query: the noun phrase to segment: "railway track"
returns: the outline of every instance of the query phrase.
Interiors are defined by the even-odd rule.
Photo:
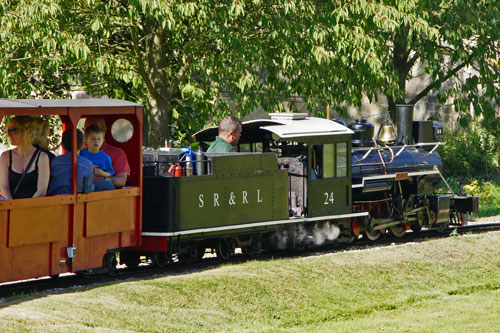
[[[111,274],[90,276],[88,275],[68,274],[57,277],[50,277],[0,284],[0,307],[16,302],[19,296],[34,295],[46,293],[55,293],[90,288],[95,285],[119,283],[127,280],[148,279],[158,277],[185,274],[214,268],[224,263],[213,256],[205,255],[204,259],[200,262],[189,264],[174,262],[166,268],[156,267],[150,264],[141,265],[138,269],[119,268]],[[361,238],[349,244],[335,244],[283,251],[268,251],[258,255],[253,259],[264,260],[271,260],[275,258],[285,258],[302,257],[330,253],[341,249],[345,251],[364,249],[414,242],[421,242],[432,239],[449,237],[453,234],[480,233],[500,230],[500,222],[492,223],[477,223],[460,227],[450,227],[444,231],[430,230],[423,230],[419,232],[408,232],[402,238],[390,237],[383,237],[375,241],[366,240]],[[238,254],[231,258],[230,262],[235,263],[247,261],[248,257],[242,254]]]

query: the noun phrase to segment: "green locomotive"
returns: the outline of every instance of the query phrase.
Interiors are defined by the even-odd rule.
[[[244,122],[238,153],[204,153],[205,161],[194,161],[195,167],[205,162],[206,174],[198,174],[197,169],[194,176],[175,177],[154,175],[144,177],[143,221],[143,247],[139,250],[153,253],[152,258],[161,265],[176,255],[180,260],[198,260],[207,248],[215,250],[218,256],[225,259],[233,253],[235,248],[241,248],[244,253],[252,254],[264,248],[308,245],[314,242],[318,230],[325,229],[330,239],[351,239],[350,218],[367,218],[369,213],[364,212],[352,213],[351,182],[351,130],[338,123],[323,119],[308,117],[304,114],[276,114],[272,119]],[[206,142],[215,137],[216,127],[195,134],[198,141]],[[181,155],[178,151],[173,151],[174,159]]]
[[[366,148],[353,147],[353,130],[339,123],[298,113],[271,114],[271,119],[255,120],[243,123],[243,132],[238,145],[238,153],[201,153],[186,161],[187,153],[174,149],[144,153],[144,162],[154,169],[152,173],[144,176],[142,246],[123,254],[124,261],[130,265],[137,263],[139,254],[151,257],[156,264],[163,266],[175,258],[186,261],[200,260],[208,248],[222,259],[228,259],[238,247],[245,253],[252,255],[263,249],[299,247],[323,244],[327,242],[350,242],[361,234],[373,240],[391,227],[401,233],[417,222],[426,227],[433,227],[456,213],[469,213],[477,210],[477,198],[433,195],[428,186],[435,186],[441,161],[438,154],[416,145],[403,145],[399,159],[385,157],[374,148],[383,163],[373,163],[375,153]],[[400,204],[392,194],[403,188],[405,201],[417,196],[422,204],[417,214],[410,214],[416,207],[405,207],[409,211],[396,217],[390,205]],[[186,169],[194,169],[193,175],[177,177],[165,172],[168,161]],[[210,128],[195,134],[195,138],[203,145],[214,140],[218,128]],[[384,163],[384,159],[390,160],[394,169]],[[428,209],[429,204],[437,203],[437,208]],[[430,218],[421,218],[426,211]],[[423,194],[422,183],[426,189]]]

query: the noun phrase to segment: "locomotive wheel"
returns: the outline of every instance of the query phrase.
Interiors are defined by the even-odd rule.
[[[417,233],[421,231],[422,229],[422,228],[421,224],[417,222],[413,222],[410,227],[412,231]]]
[[[187,248],[178,255],[178,259],[182,262],[188,263],[200,261],[203,257],[205,253],[205,248],[204,244],[200,243],[193,243],[195,242],[188,244]]]
[[[251,241],[248,245],[242,247],[242,252],[248,256],[249,258],[253,258],[261,252],[262,245],[261,242],[260,238],[254,237],[253,237]]]
[[[114,252],[109,252],[105,254],[103,260],[103,267],[106,273],[108,274],[112,274],[116,271],[117,261],[116,253]]]
[[[235,248],[233,241],[228,239],[221,239],[217,241],[216,246],[216,251],[217,257],[221,260],[226,261],[234,254]]]
[[[172,258],[165,252],[155,252],[152,257],[153,264],[157,266],[158,267],[162,268],[166,266],[172,262]]]
[[[404,236],[405,232],[406,234],[406,229],[404,225],[398,224],[400,225],[391,226],[390,231],[391,229],[391,232],[394,236],[399,238]]]
[[[140,262],[140,257],[138,253],[134,252],[120,252],[120,262],[121,264],[125,264],[129,269],[136,269],[138,266]]]
[[[358,236],[349,231],[348,232],[342,233],[339,236],[337,240],[338,243],[345,244],[350,244],[360,236]]]
[[[436,228],[438,232],[442,232],[447,231],[445,230],[449,227],[449,223],[448,222],[444,222],[442,223],[438,223],[436,224]]]
[[[382,234],[379,230],[368,229],[363,232],[363,236],[372,241],[379,239]]]

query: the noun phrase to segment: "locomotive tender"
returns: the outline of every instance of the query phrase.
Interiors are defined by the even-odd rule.
[[[399,238],[409,229],[418,231],[422,228],[444,228],[451,224],[466,224],[467,214],[477,212],[478,206],[477,197],[440,193],[437,186],[444,181],[438,170],[442,161],[434,149],[439,145],[440,127],[432,122],[413,122],[413,136],[402,128],[411,128],[411,117],[403,112],[398,118],[406,121],[398,125],[398,139],[387,141],[381,132],[375,141],[370,124],[360,121],[358,125],[348,127],[333,121],[311,117],[304,114],[272,114],[271,118],[245,122],[237,153],[196,153],[192,162],[186,161],[186,154],[180,150],[142,151],[142,105],[118,100],[89,99],[85,100],[0,100],[0,117],[8,115],[59,115],[65,129],[72,129],[74,149],[77,123],[89,115],[100,115],[106,120],[109,130],[104,140],[125,150],[132,171],[125,188],[84,194],[76,193],[76,154],[73,148],[73,193],[68,195],[0,201],[0,283],[63,273],[114,270],[119,252],[119,261],[132,268],[148,257],[160,267],[176,259],[183,261],[199,260],[209,248],[224,260],[231,256],[237,247],[250,256],[264,249],[301,247],[332,242],[349,242],[361,235],[373,240],[389,231]],[[170,162],[187,169],[194,167],[194,176],[173,177],[167,172]],[[194,135],[201,145],[214,140],[218,128],[209,128]]]

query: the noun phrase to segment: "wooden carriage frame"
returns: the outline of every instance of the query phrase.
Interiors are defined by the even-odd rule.
[[[64,129],[72,129],[73,194],[0,201],[0,282],[12,281],[79,271],[102,267],[107,254],[117,252],[122,248],[140,245],[141,241],[142,199],[142,137],[143,105],[125,101],[108,99],[57,100],[11,100],[1,99],[0,104],[0,119],[8,115],[27,115],[32,116],[55,115],[60,116]],[[76,130],[78,122],[81,118],[95,115],[103,117],[107,124],[106,142],[125,151],[131,168],[131,173],[126,186],[121,189],[83,194],[76,193]],[[111,134],[112,123],[121,118],[127,119],[133,125],[133,136],[126,142],[117,142]]]

